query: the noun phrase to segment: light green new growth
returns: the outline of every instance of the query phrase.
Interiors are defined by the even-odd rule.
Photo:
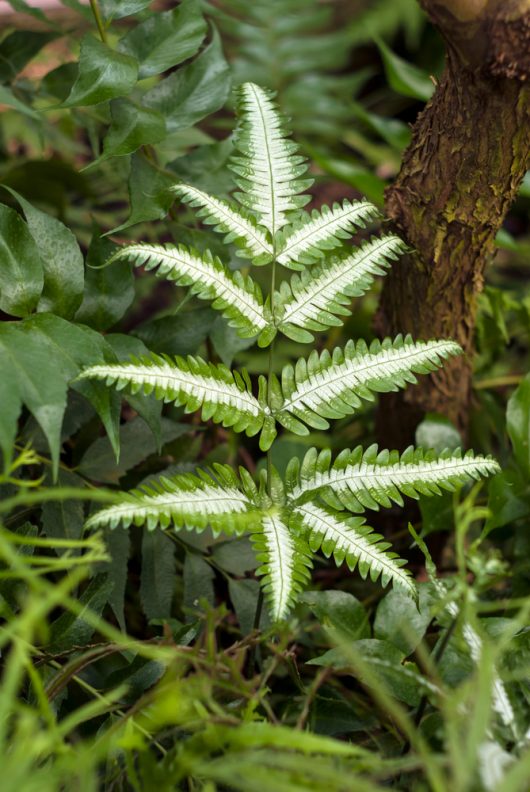
[[[292,459],[283,482],[272,465],[270,451],[279,424],[298,435],[329,427],[329,420],[354,415],[364,401],[415,382],[418,374],[429,374],[462,350],[451,340],[416,341],[400,336],[371,343],[349,341],[343,349],[315,352],[284,368],[280,376],[259,377],[255,389],[248,374],[192,357],[151,356],[111,365],[104,363],[84,370],[82,377],[102,380],[130,393],[154,393],[158,399],[184,406],[187,412],[201,409],[202,417],[251,436],[260,433],[260,448],[268,453],[268,464],[257,485],[245,468],[236,473],[227,465],[216,465],[212,470],[169,477],[124,495],[121,504],[105,508],[90,518],[89,527],[146,524],[147,528],[202,530],[209,526],[215,533],[250,533],[260,566],[257,570],[274,619],[285,618],[310,576],[311,558],[317,552],[386,585],[390,582],[414,598],[416,590],[413,578],[387,542],[355,514],[403,503],[403,496],[436,495],[479,477],[494,474],[499,467],[493,459],[446,451],[439,455],[412,448],[403,453],[358,448],[341,452],[333,462],[330,450],[309,450],[303,461]],[[126,259],[191,290],[198,298],[210,300],[242,337],[256,337],[260,346],[271,346],[278,331],[299,342],[312,342],[315,333],[341,324],[350,313],[352,298],[363,294],[406,248],[395,234],[373,237],[356,248],[347,243],[352,233],[378,214],[368,201],[345,202],[309,214],[301,209],[310,199],[302,193],[312,182],[306,178],[307,164],[290,136],[269,92],[249,82],[240,87],[233,168],[240,191],[235,195],[240,204],[212,196],[190,185],[176,184],[174,193],[253,265],[271,265],[271,289],[267,300],[250,276],[233,269],[209,252],[201,253],[184,246],[133,244],[118,251],[111,260]],[[299,270],[276,286],[276,269]]]

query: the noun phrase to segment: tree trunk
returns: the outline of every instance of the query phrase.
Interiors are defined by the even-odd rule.
[[[385,282],[376,324],[380,335],[411,333],[414,338],[453,338],[463,346],[464,355],[401,394],[392,394],[382,402],[380,427],[386,443],[402,446],[412,441],[413,430],[425,412],[434,411],[446,415],[465,431],[471,396],[471,368],[477,297],[482,288],[485,265],[494,252],[494,241],[530,163],[530,11],[530,0],[421,0],[424,7],[448,43],[446,69],[432,99],[418,119],[397,180],[386,192],[386,213],[414,251],[396,264]]]

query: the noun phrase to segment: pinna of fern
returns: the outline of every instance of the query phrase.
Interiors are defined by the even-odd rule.
[[[160,478],[159,483],[124,494],[121,501],[92,515],[88,527],[146,525],[148,529],[205,530],[232,535],[250,532],[259,564],[258,571],[274,619],[284,619],[309,579],[313,555],[318,552],[385,585],[390,582],[415,597],[415,584],[402,559],[365,522],[363,511],[403,503],[403,496],[436,495],[498,470],[494,459],[447,451],[439,455],[409,448],[404,454],[375,448],[344,450],[333,461],[330,451],[309,450],[303,461],[291,460],[283,481],[272,465],[271,448],[279,426],[298,434],[329,427],[329,421],[356,414],[364,400],[373,400],[376,394],[401,388],[440,367],[444,360],[461,352],[459,345],[449,340],[416,341],[400,336],[366,345],[362,340],[308,356],[284,367],[279,377],[273,371],[274,354],[271,349],[268,377],[260,376],[255,386],[248,373],[191,356],[173,358],[154,354],[116,364],[101,363],[85,370],[80,377],[102,380],[128,393],[153,393],[156,398],[183,406],[187,412],[201,410],[202,417],[248,435],[260,435],[260,448],[268,453],[267,466],[256,483],[248,471],[218,464],[208,471]],[[236,201],[211,196],[191,185],[176,184],[173,192],[254,266],[271,267],[271,290],[266,299],[250,275],[233,269],[214,255],[185,247],[136,243],[119,250],[110,260],[126,259],[184,287],[219,310],[242,337],[256,337],[260,346],[272,345],[278,331],[304,344],[312,341],[315,333],[341,324],[350,311],[352,298],[364,294],[377,276],[383,275],[406,247],[394,234],[373,237],[356,249],[347,242],[354,231],[374,219],[378,211],[368,201],[348,201],[307,214],[302,208],[310,199],[304,192],[312,182],[306,178],[307,165],[290,136],[269,92],[248,82],[238,89],[238,125],[235,136]],[[279,266],[296,272],[276,286],[276,271]]]

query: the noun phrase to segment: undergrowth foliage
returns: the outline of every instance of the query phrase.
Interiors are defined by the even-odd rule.
[[[409,448],[403,455],[374,447],[342,451],[333,461],[331,451],[310,449],[301,463],[297,457],[289,463],[284,481],[274,468],[270,450],[280,426],[299,435],[309,434],[309,428],[328,430],[329,421],[355,414],[363,400],[374,400],[375,394],[399,389],[442,366],[444,360],[462,352],[451,340],[415,341],[409,337],[366,343],[349,341],[343,349],[316,351],[283,369],[280,379],[273,374],[274,340],[278,332],[302,343],[312,343],[315,333],[337,325],[348,315],[351,297],[363,294],[406,248],[394,234],[374,238],[357,249],[346,243],[353,232],[375,218],[377,211],[368,201],[346,202],[308,213],[302,209],[309,202],[307,164],[292,140],[270,92],[248,82],[238,90],[238,123],[232,167],[238,189],[232,201],[225,201],[183,184],[173,186],[176,197],[198,210],[199,218],[237,246],[240,256],[254,266],[269,266],[272,286],[266,298],[250,275],[231,269],[211,252],[202,253],[182,245],[133,244],[120,250],[109,261],[126,260],[153,270],[157,276],[190,287],[195,296],[211,301],[243,338],[256,336],[258,345],[270,348],[269,373],[253,383],[248,373],[190,356],[172,358],[153,354],[116,364],[101,363],[84,369],[81,379],[100,380],[130,394],[144,393],[183,406],[187,412],[201,410],[202,417],[251,436],[260,434],[260,448],[268,454],[267,467],[256,481],[246,469],[214,464],[211,469],[161,478],[158,482],[124,494],[119,503],[98,511],[89,519],[89,527],[139,525],[200,531],[208,527],[230,536],[250,532],[260,566],[258,570],[274,621],[285,618],[310,576],[312,557],[317,551],[385,585],[390,582],[414,598],[417,590],[410,574],[388,543],[364,522],[363,511],[402,502],[402,496],[435,495],[498,470],[494,459],[448,451],[438,455]],[[299,271],[277,285],[279,267]]]

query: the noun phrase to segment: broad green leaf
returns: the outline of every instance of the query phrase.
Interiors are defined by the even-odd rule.
[[[527,375],[517,388],[509,400],[507,410],[507,430],[513,447],[516,460],[527,478],[530,477],[530,375]]]
[[[421,446],[426,450],[433,449],[436,453],[440,453],[446,449],[452,449],[461,448],[463,444],[460,433],[449,419],[437,414],[428,413],[417,428],[415,438],[417,446]]]
[[[251,347],[255,342],[255,338],[241,338],[234,327],[231,327],[224,317],[218,316],[215,321],[209,335],[215,351],[224,364],[230,368],[237,353]]]
[[[197,0],[184,0],[177,7],[166,12],[157,12],[150,15],[147,19],[136,26],[121,39],[118,45],[118,50],[135,58],[139,63],[139,79],[150,77],[166,71],[194,55],[198,50],[207,32],[207,27]]]
[[[98,164],[114,156],[123,156],[134,152],[142,146],[159,142],[166,136],[166,125],[163,116],[157,112],[140,106],[127,99],[116,99],[111,102],[111,124],[103,143],[103,153],[92,165]]]
[[[44,277],[39,250],[30,232],[28,226],[16,211],[0,203],[0,309],[10,315],[20,317],[28,316],[36,307],[43,288]]]
[[[90,612],[92,616],[100,616],[111,595],[113,583],[107,576],[100,574],[93,578],[87,587],[79,597],[78,601],[83,607],[79,615],[74,615],[70,611],[66,611],[51,624],[50,637],[47,647],[50,651],[58,652],[68,650],[75,646],[82,646],[88,643],[95,631],[94,625],[83,617],[86,612]]]
[[[346,592],[330,590],[332,591],[312,591],[304,592],[300,598],[311,610],[322,626],[332,631],[333,636],[345,641],[353,641],[363,638],[369,638],[371,633],[368,615],[363,605],[352,595]]]
[[[100,236],[100,229],[94,224],[92,238],[87,254],[84,291],[81,304],[78,309],[75,316],[76,321],[88,325],[94,329],[102,331],[107,330],[114,325],[122,318],[134,299],[134,280],[131,265],[125,261],[118,261],[111,267],[101,267],[110,256],[116,250],[116,246],[104,237]]]
[[[120,19],[129,16],[131,16],[145,9],[151,4],[152,0],[101,0],[102,9],[104,14],[107,19]]]
[[[231,83],[230,69],[223,55],[219,35],[215,32],[212,43],[192,62],[176,71],[145,94],[143,100],[145,105],[161,113],[166,120],[168,131],[173,132],[191,126],[222,107],[228,97]]]
[[[42,22],[49,24],[49,20],[48,19],[41,9],[34,7],[27,3],[23,0],[7,0],[10,6],[17,12],[27,14],[37,19]]]
[[[39,250],[44,276],[43,290],[37,306],[38,312],[50,312],[67,319],[72,318],[81,303],[84,285],[84,270],[83,257],[75,236],[62,222],[34,207],[26,199],[11,188],[6,187],[17,200],[25,214],[29,230]]]
[[[0,43],[0,83],[11,83],[28,62],[49,42],[56,38],[56,34],[29,30],[17,30],[7,35]]]
[[[228,582],[229,593],[243,636],[250,634],[254,628],[254,624],[257,607],[260,588],[259,583],[255,580],[249,579],[237,580],[230,578]],[[259,624],[259,629],[263,630],[270,626],[270,621],[266,609],[262,609]]]
[[[82,39],[80,52],[78,77],[69,95],[61,106],[63,108],[98,104],[105,101],[128,94],[136,84],[138,73],[138,64],[131,56],[120,53],[104,44],[89,34]]]
[[[217,544],[212,548],[212,555],[218,565],[222,567],[225,571],[237,576],[244,576],[246,572],[254,570],[257,566],[255,555],[252,545],[248,537],[241,537]]]
[[[394,589],[389,591],[377,607],[374,625],[374,637],[379,639],[388,641],[409,656],[418,645],[422,639],[432,618],[431,609],[433,598],[430,584],[418,584],[418,592],[419,598],[417,604],[399,590]]]
[[[199,555],[195,553],[188,552],[185,559],[183,580],[184,578],[184,594],[182,606],[187,621],[193,621],[197,616],[197,611],[200,611],[201,600],[206,600],[210,605],[214,605],[214,590],[213,585],[214,573],[211,566]]]
[[[217,315],[209,306],[179,313],[175,315],[152,320],[143,324],[134,330],[134,334],[143,341],[146,346],[152,351],[170,355],[179,355],[194,354],[210,333]]]
[[[142,538],[142,561],[140,585],[140,597],[143,610],[148,620],[168,618],[171,613],[171,606],[176,586],[175,545],[160,529],[153,531],[144,531]]]
[[[153,166],[139,151],[131,156],[131,167],[128,185],[130,204],[130,214],[126,221],[106,234],[115,234],[141,222],[163,219],[174,201],[174,195],[170,189],[174,183],[174,178],[170,175]]]
[[[81,474],[91,479],[102,482],[115,483],[128,471],[132,469],[149,456],[157,452],[157,444],[152,432],[142,418],[136,417],[120,427],[120,459],[117,463],[112,446],[107,437],[97,438],[89,447],[83,456],[77,468]],[[161,436],[163,445],[185,434],[189,433],[191,429],[190,425],[177,423],[166,418],[161,418]]]
[[[383,41],[379,40],[377,42],[383,61],[387,78],[389,83],[393,90],[402,95],[415,99],[426,102],[431,98],[435,88],[427,73],[415,66],[407,62],[392,52]]]
[[[85,518],[82,500],[61,500],[44,502],[42,509],[42,528],[44,533],[48,538],[65,539],[78,539],[82,537]],[[71,487],[82,488],[86,484],[79,476],[67,470],[60,470],[57,479],[57,486],[62,487]],[[57,555],[61,555],[68,551],[63,548],[56,548]],[[47,481],[48,486],[53,482]]]
[[[112,582],[113,587],[108,600],[122,631],[126,633],[126,628],[124,608],[125,592],[128,570],[128,563],[131,545],[129,532],[106,529],[104,534],[107,551],[110,556],[110,561],[98,565],[97,571],[105,573]]]
[[[58,467],[62,423],[65,410],[68,384],[79,374],[82,367],[102,359],[115,360],[113,352],[101,336],[85,327],[75,325],[51,314],[39,314],[21,322],[0,324],[0,368],[9,384],[11,393],[7,395],[6,404],[0,411],[0,437],[5,445],[2,450],[7,458],[10,452],[8,442],[16,427],[16,418],[22,404],[26,405],[39,424],[47,440],[51,454],[54,473]],[[81,392],[92,404],[98,412],[117,452],[118,446],[117,426],[119,418],[119,399],[107,389],[96,383],[76,383],[75,389]]]

